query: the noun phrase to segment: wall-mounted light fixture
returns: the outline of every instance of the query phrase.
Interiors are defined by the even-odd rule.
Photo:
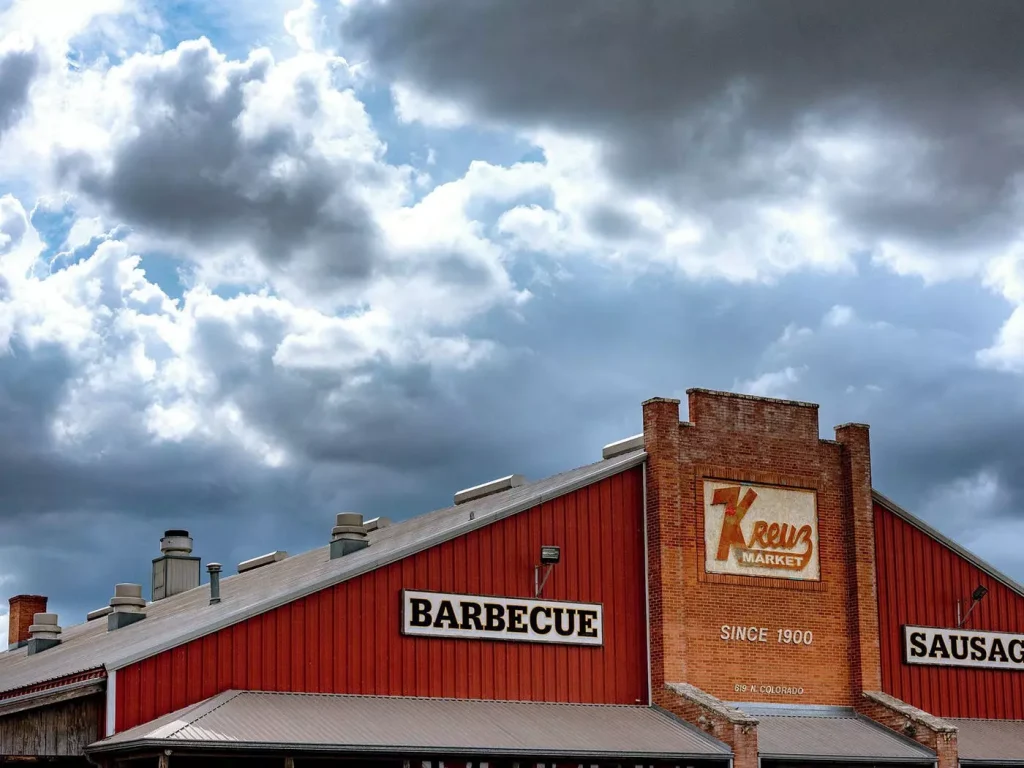
[[[957,600],[957,628],[962,628],[966,623],[971,614],[980,601],[988,594],[988,590],[984,585],[979,585],[973,592],[971,596],[971,604],[966,614],[961,618],[961,601]]]
[[[560,562],[560,547],[551,545],[545,545],[541,547],[540,564],[535,566],[535,597],[539,597],[543,588],[547,581],[554,566]],[[541,570],[547,566],[542,579],[541,577]]]

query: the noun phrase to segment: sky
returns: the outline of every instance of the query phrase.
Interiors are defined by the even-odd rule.
[[[988,0],[983,12],[953,0],[848,3],[643,0],[260,0],[0,0],[0,592],[45,594],[65,625],[106,604],[117,581],[148,584],[163,529],[187,528],[204,562],[234,563],[278,548],[297,553],[326,543],[337,511],[404,518],[450,504],[454,491],[515,472],[537,479],[599,459],[601,445],[641,432],[641,401],[700,387],[819,402],[822,438],[844,421],[871,424],[874,487],[1013,577],[1024,581],[1024,449],[1024,104],[1020,97],[1024,8],[1015,0]]]

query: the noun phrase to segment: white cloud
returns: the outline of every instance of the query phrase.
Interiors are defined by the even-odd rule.
[[[734,386],[734,390],[741,393],[766,397],[785,398],[791,397],[792,386],[800,382],[801,376],[807,371],[806,367],[787,367],[778,371],[764,373],[753,379],[736,382]]]
[[[996,338],[991,346],[978,352],[977,359],[981,366],[1014,373],[1024,373],[1024,306],[1017,306],[998,333]]]
[[[457,104],[436,99],[412,87],[400,83],[392,85],[391,90],[394,101],[396,114],[402,123],[419,123],[430,127],[451,129],[465,125],[469,122],[469,117]]]
[[[854,312],[852,308],[842,305],[834,305],[824,317],[823,322],[826,326],[838,327],[849,324],[854,318]]]

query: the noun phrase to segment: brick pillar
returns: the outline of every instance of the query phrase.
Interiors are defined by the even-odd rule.
[[[47,597],[38,595],[19,595],[10,598],[9,603],[10,607],[9,618],[9,648],[12,649],[28,642],[29,638],[29,628],[32,624],[35,613],[45,613],[47,606]]]
[[[850,633],[856,644],[855,663],[853,667],[854,691],[878,690],[882,689],[879,635],[876,562],[869,431],[868,426],[863,424],[845,424],[835,427],[836,440],[841,444],[844,491],[844,509],[849,517],[850,553],[849,571],[851,584]]]
[[[689,684],[669,684],[663,687],[662,707],[676,716],[696,726],[729,746],[733,751],[733,768],[758,768],[758,748],[757,719]]]
[[[864,693],[857,709],[860,713],[888,728],[914,740],[937,753],[937,768],[959,768],[958,743],[958,729],[948,722],[903,702],[887,694],[875,691],[869,691]]]
[[[654,398],[643,402],[644,447],[648,455],[646,467],[649,607],[650,613],[651,673],[652,700],[658,703],[666,681],[686,681],[683,603],[683,578],[679,452],[680,440],[679,399]]]

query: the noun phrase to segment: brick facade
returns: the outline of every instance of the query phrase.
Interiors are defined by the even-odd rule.
[[[29,641],[29,628],[32,624],[35,613],[45,613],[47,606],[47,597],[38,595],[20,595],[9,598],[9,637],[8,642],[10,647]]]
[[[864,688],[880,688],[869,441],[867,427],[849,424],[836,429],[836,441],[819,439],[817,405],[689,389],[689,423],[679,422],[679,401],[658,398],[643,404],[645,446],[649,456],[647,470],[652,689],[656,704],[667,705],[666,683],[689,683],[719,700],[855,706]],[[815,491],[816,499],[820,580],[812,581],[706,573],[704,546],[704,479]],[[720,639],[721,626],[765,627],[768,641],[753,643]],[[814,632],[811,646],[777,643],[780,628]]]

